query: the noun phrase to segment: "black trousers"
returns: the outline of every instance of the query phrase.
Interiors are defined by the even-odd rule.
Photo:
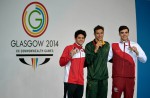
[[[64,83],[64,98],[82,98],[83,94],[83,92],[84,86],[82,85],[74,84],[68,83]]]

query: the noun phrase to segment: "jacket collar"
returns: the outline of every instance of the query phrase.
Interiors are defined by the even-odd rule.
[[[82,46],[77,44],[77,43],[72,44],[77,48],[80,49],[82,49]]]
[[[120,43],[127,43],[131,40],[128,39],[127,41],[120,40]]]
[[[120,43],[125,45],[126,46],[127,46],[131,47],[129,38],[127,41],[124,41],[120,40]],[[128,45],[126,45],[126,44],[127,44]]]

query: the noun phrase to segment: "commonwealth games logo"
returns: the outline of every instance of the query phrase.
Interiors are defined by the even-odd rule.
[[[22,24],[25,31],[28,35],[35,38],[41,36],[45,31],[48,25],[48,14],[46,9],[41,3],[37,2],[32,2],[26,6],[23,12],[22,19]]]
[[[48,39],[42,38],[44,39],[39,39],[37,38],[44,34],[45,30],[47,29],[48,23],[48,14],[46,8],[41,3],[37,2],[32,2],[28,4],[23,11],[22,18],[22,24],[25,31],[31,38],[27,40],[25,37],[25,39],[17,40],[12,40],[11,43],[11,47],[16,48],[16,56],[19,58],[20,62],[26,65],[32,66],[35,69],[41,65],[44,65],[49,62],[54,53],[54,49],[58,47],[59,44],[57,40],[53,39]],[[38,39],[33,39],[36,38]]]

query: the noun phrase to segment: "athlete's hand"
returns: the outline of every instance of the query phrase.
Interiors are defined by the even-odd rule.
[[[76,48],[72,49],[70,52],[70,56],[73,57],[75,53],[76,54],[78,51],[78,49]]]
[[[139,53],[136,47],[134,46],[130,48],[132,49],[131,50],[135,52],[138,57]]]
[[[102,47],[102,41],[97,41],[96,47],[99,47],[97,48]]]
[[[94,51],[96,54],[98,50],[100,46],[101,48],[102,46],[102,41],[97,41],[96,46]]]

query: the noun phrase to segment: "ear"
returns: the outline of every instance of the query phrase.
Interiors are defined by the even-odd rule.
[[[76,40],[76,38],[74,37],[75,42]]]

